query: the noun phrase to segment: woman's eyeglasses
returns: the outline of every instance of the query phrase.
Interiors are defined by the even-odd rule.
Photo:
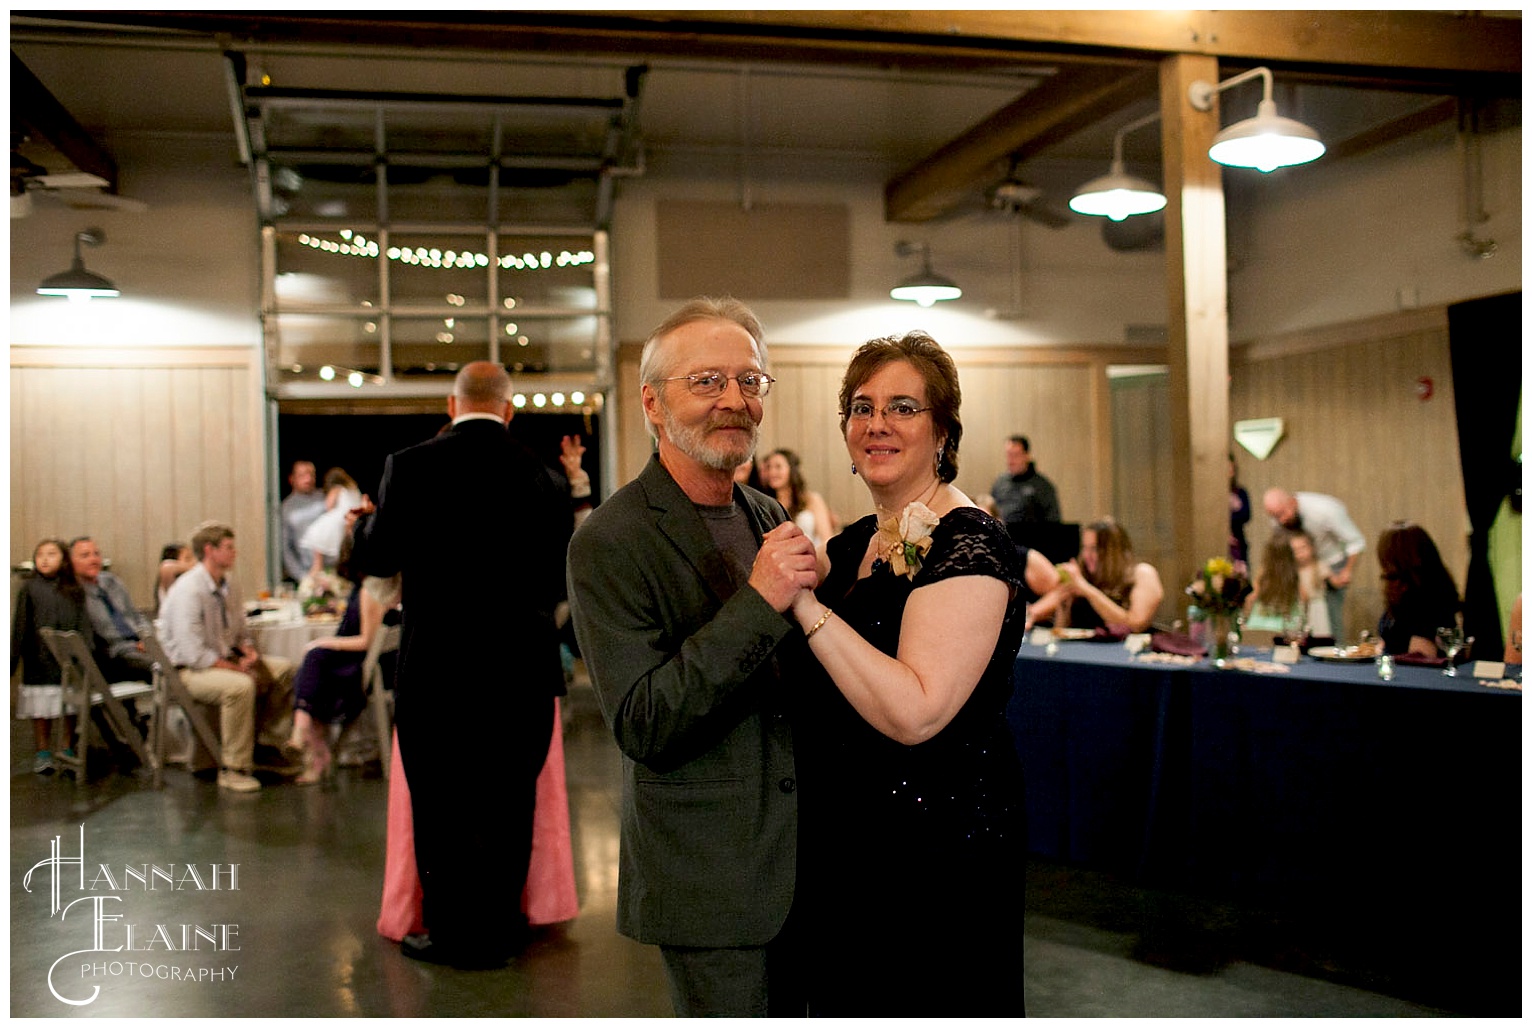
[[[687,381],[689,392],[700,397],[716,397],[724,393],[730,380],[737,381],[741,394],[752,399],[766,396],[775,379],[763,372],[748,371],[736,376],[728,376],[718,371],[704,371],[683,376],[661,379],[662,382]]]
[[[869,421],[875,413],[880,413],[888,420],[907,421],[919,414],[934,409],[929,406],[918,406],[915,401],[907,399],[896,399],[881,408],[874,407],[870,402],[863,400],[852,401],[843,413],[848,419],[855,421]]]

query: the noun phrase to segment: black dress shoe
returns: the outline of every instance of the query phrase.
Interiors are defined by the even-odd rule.
[[[503,967],[509,959],[507,955],[445,947],[433,941],[428,933],[405,935],[400,944],[401,953],[407,957],[426,962],[467,970],[483,970]]]

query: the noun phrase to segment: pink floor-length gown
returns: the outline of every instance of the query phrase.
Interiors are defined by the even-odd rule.
[[[546,925],[570,920],[578,915],[559,703],[556,697],[549,753],[537,780],[532,853],[521,907],[532,925]],[[386,857],[382,902],[376,930],[383,936],[394,941],[426,930],[422,917],[422,893],[415,861],[410,796],[395,734],[393,741],[388,796]]]

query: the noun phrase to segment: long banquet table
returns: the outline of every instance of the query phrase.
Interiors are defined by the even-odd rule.
[[[1120,642],[1058,643],[1055,655],[1028,641],[1015,661],[1016,691],[1008,713],[1025,766],[1030,849],[1044,858],[1124,876],[1142,885],[1189,890],[1269,904],[1341,905],[1366,917],[1382,912],[1408,926],[1415,912],[1430,913],[1424,923],[1519,940],[1521,801],[1521,692],[1489,687],[1471,677],[1449,678],[1436,669],[1399,666],[1391,683],[1379,679],[1372,663],[1325,663],[1306,657],[1282,675],[1136,661]]]

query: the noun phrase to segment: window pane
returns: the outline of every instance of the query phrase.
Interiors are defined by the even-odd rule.
[[[276,242],[276,299],[279,308],[300,305],[329,305],[351,307],[377,304],[379,295],[377,246],[365,235],[341,229],[333,232],[304,232],[278,230]]]
[[[276,372],[279,381],[284,383],[329,381],[320,375],[323,367],[344,369],[340,377],[344,378],[344,371],[356,370],[375,375],[379,369],[380,342],[379,324],[376,318],[332,315],[280,314],[268,320],[268,337],[274,345]]]
[[[392,346],[394,371],[397,376],[452,375],[464,364],[489,357],[487,320],[483,318],[447,316],[443,317],[395,317],[392,322]]]
[[[388,251],[391,296],[394,306],[470,306],[483,308],[488,295],[488,257],[485,234],[417,234],[395,233],[390,236]]]
[[[502,312],[512,317],[519,307],[551,307],[595,310],[593,239],[585,235],[550,236],[504,235],[500,237],[500,258],[499,289]]]
[[[513,311],[502,322],[501,360],[512,372],[541,373],[591,372],[594,368],[594,347],[597,329],[596,316],[561,318],[516,318]]]

